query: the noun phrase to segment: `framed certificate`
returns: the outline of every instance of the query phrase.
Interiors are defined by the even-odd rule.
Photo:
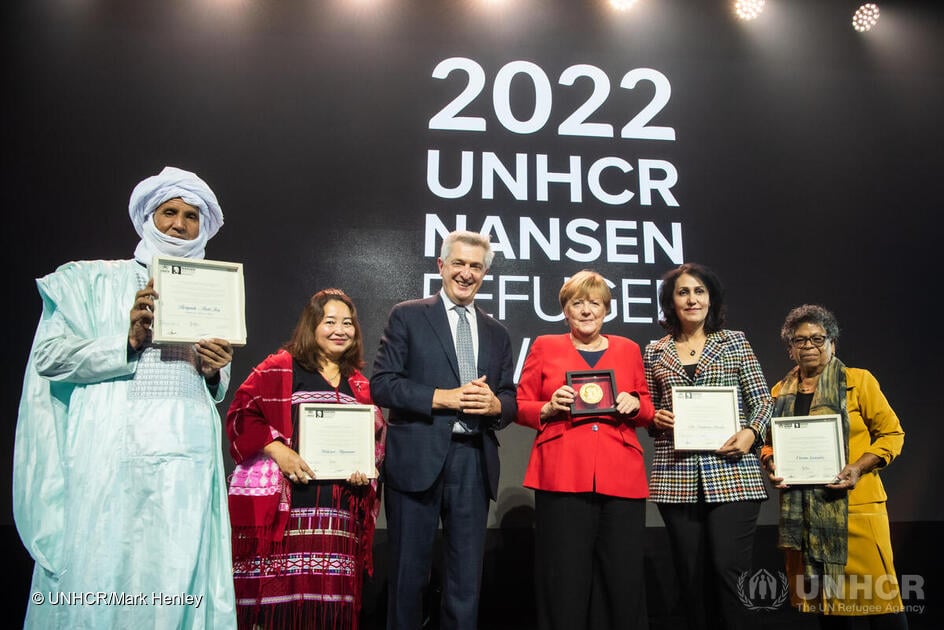
[[[572,417],[609,414],[616,412],[616,399],[615,378],[613,370],[591,370],[589,371],[571,371],[566,373],[566,383],[575,390],[576,394],[575,400],[572,404],[570,413]]]
[[[785,484],[792,485],[817,484],[830,484],[835,482],[837,475],[846,465],[841,415],[824,415],[788,417],[776,417],[771,419],[772,443],[777,476],[782,477]]]
[[[347,480],[353,472],[362,472],[371,478],[375,477],[374,428],[374,409],[373,405],[314,403],[301,403],[298,408],[299,420],[298,453],[308,464],[318,480]]]
[[[213,337],[224,339],[234,346],[244,346],[246,342],[245,295],[243,269],[240,263],[161,256],[156,256],[153,260],[151,271],[158,297],[155,302],[152,342],[156,344],[193,343],[199,340]]]
[[[737,391],[736,386],[673,386],[672,391],[672,402],[675,419],[674,430],[674,449],[679,450],[702,451],[714,451],[721,447],[731,436],[742,428],[740,424]]]

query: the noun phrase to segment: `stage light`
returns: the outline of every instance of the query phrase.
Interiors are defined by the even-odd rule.
[[[762,13],[765,4],[765,0],[737,0],[734,3],[734,9],[737,17],[743,20],[752,20],[756,18]]]
[[[868,3],[860,6],[853,15],[852,22],[853,28],[859,32],[864,32],[869,30],[876,25],[880,16],[879,7],[873,3]]]
[[[609,0],[611,7],[619,11],[624,11],[630,9],[636,2],[636,0]]]

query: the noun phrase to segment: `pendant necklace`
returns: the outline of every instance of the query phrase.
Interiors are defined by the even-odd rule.
[[[688,340],[684,342],[677,342],[676,341],[677,345],[681,343],[689,347],[688,355],[691,357],[695,357],[697,353],[696,349],[690,345],[692,340]]]

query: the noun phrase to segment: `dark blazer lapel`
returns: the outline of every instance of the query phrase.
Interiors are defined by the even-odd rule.
[[[457,381],[461,380],[459,374],[458,362],[455,347],[444,304],[440,295],[436,293],[427,304],[426,315],[431,327],[432,328],[455,375]]]
[[[492,328],[486,318],[490,317],[482,309],[476,306],[476,322],[478,334],[477,368],[478,376],[488,373],[490,364],[493,343]],[[493,387],[498,387],[498,384],[487,383]]]

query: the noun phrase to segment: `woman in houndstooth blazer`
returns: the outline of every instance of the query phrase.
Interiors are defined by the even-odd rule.
[[[750,618],[738,595],[738,583],[750,569],[754,535],[761,503],[767,496],[756,452],[767,435],[772,409],[772,401],[766,381],[751,346],[742,332],[724,329],[723,288],[715,274],[701,265],[688,263],[665,274],[660,291],[660,302],[664,319],[659,323],[670,333],[647,347],[644,360],[647,381],[656,411],[651,431],[654,439],[654,454],[649,497],[656,503],[666,525],[675,558],[682,607],[691,629],[711,628],[736,629],[749,627]],[[674,450],[672,388],[678,386],[736,386],[740,413],[740,429],[715,451],[680,451]]]

